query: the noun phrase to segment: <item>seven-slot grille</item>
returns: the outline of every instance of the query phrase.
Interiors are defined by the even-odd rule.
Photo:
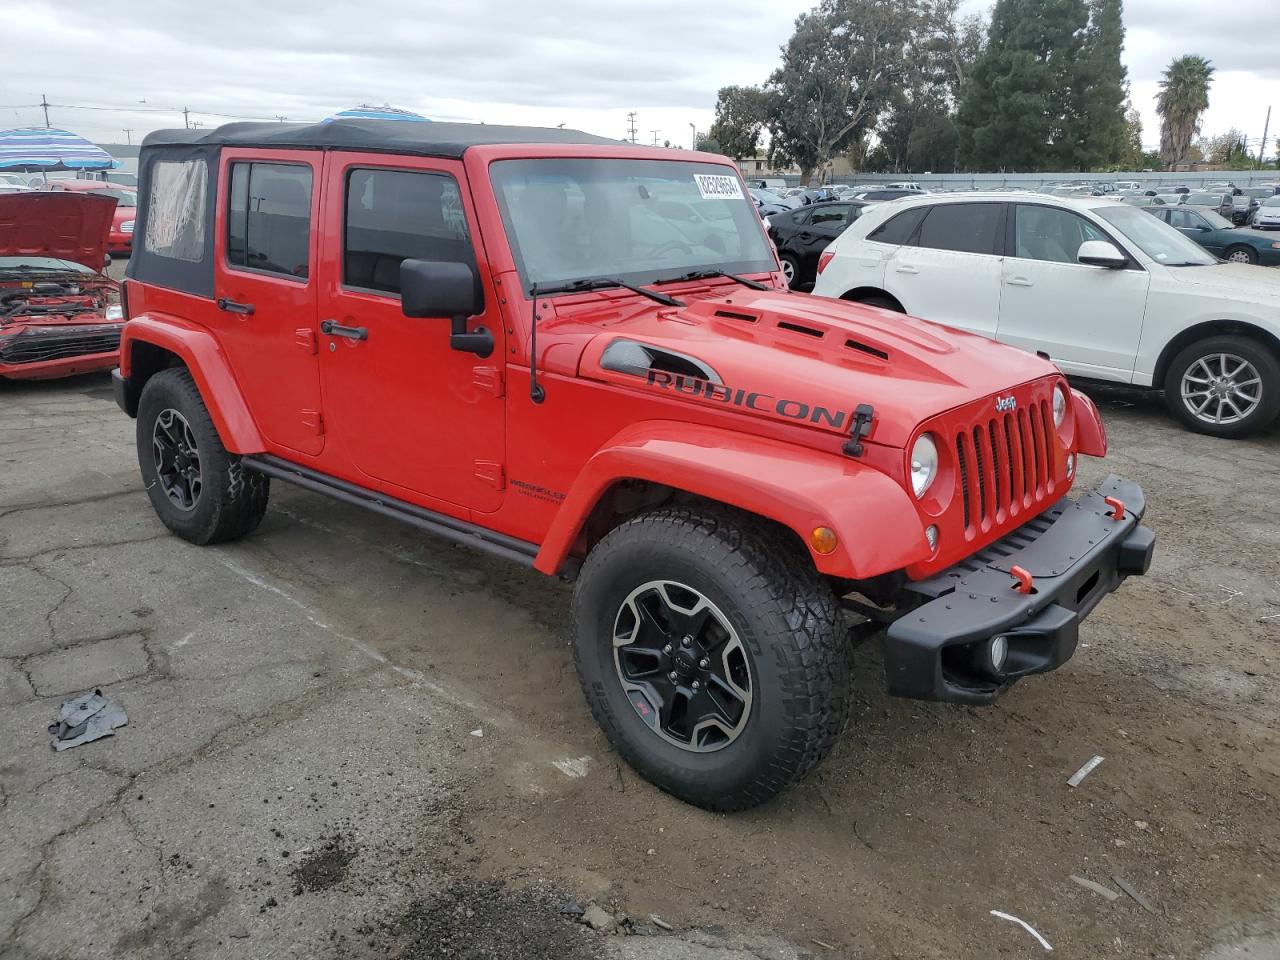
[[[954,436],[965,528],[986,527],[1035,507],[1049,498],[1054,486],[1052,475],[1052,417],[1047,400],[1035,399],[1025,408],[999,414],[961,430]]]

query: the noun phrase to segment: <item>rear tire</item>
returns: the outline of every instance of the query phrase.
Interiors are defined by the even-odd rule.
[[[878,296],[872,296],[856,301],[862,304],[887,310],[899,313],[906,313],[900,303],[890,298]]]
[[[617,752],[646,779],[682,800],[710,810],[737,811],[757,806],[796,783],[831,750],[846,722],[851,702],[851,660],[834,594],[800,544],[791,535],[752,516],[721,508],[670,507],[634,517],[609,533],[588,555],[574,591],[575,662],[590,709]]]
[[[1240,438],[1268,426],[1280,412],[1280,362],[1268,348],[1250,338],[1234,335],[1221,335],[1207,338],[1187,346],[1172,361],[1164,378],[1165,401],[1172,413],[1193,431],[1223,438]]]
[[[1259,262],[1259,257],[1257,253],[1253,248],[1245,246],[1236,246],[1226,250],[1224,254],[1224,259],[1230,262],[1257,265]]]
[[[779,255],[784,277],[790,289],[796,289],[800,283],[800,268],[798,260],[790,254],[784,253]]]
[[[136,432],[137,451],[142,479],[156,514],[173,533],[195,544],[204,545],[239,539],[257,527],[265,513],[269,495],[269,478],[244,467],[240,457],[225,450],[190,372],[184,368],[170,368],[153,375],[144,386],[139,402]]]

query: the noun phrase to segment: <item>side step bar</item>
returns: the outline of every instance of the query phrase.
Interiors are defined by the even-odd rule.
[[[244,456],[241,461],[245,467],[266,475],[409,524],[419,529],[463,545],[476,548],[530,568],[539,549],[538,545],[501,534],[418,506],[267,454]]]

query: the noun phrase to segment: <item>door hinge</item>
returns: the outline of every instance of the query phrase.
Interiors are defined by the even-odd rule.
[[[302,409],[301,416],[303,426],[312,431],[315,435],[320,436],[324,434],[323,418],[320,411],[312,409]]]
[[[477,460],[475,464],[475,474],[477,478],[491,485],[498,490],[503,490],[505,486],[505,473],[503,464],[495,461]]]
[[[313,355],[317,354],[318,350],[318,341],[315,331],[309,328],[299,328],[295,330],[295,340],[296,344],[304,349],[308,354]]]
[[[504,395],[504,383],[503,372],[500,368],[492,366],[475,366],[473,370],[473,381],[476,386],[487,391],[500,398]]]

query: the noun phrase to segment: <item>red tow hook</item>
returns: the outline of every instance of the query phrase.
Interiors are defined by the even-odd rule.
[[[1112,512],[1107,515],[1116,520],[1122,520],[1125,516],[1125,504],[1118,498],[1109,496],[1104,498],[1104,503],[1113,508]]]
[[[1023,594],[1029,594],[1033,592],[1033,578],[1031,573],[1020,566],[1015,565],[1010,568],[1010,572],[1016,581],[1014,589]]]

